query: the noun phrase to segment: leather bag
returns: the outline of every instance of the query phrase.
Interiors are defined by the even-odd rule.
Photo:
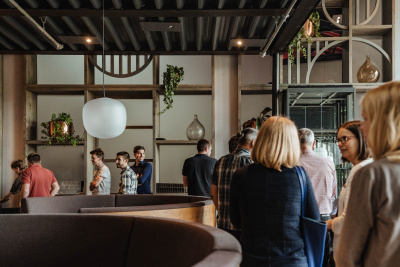
[[[296,171],[299,179],[301,189],[302,201],[302,214],[300,222],[305,246],[305,250],[308,262],[308,267],[322,267],[324,255],[327,226],[325,222],[318,221],[305,217],[306,204],[307,194],[307,181],[304,169],[301,167],[295,166]]]

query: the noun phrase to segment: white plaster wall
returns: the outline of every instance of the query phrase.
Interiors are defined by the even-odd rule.
[[[167,111],[160,116],[160,137],[170,140],[188,140],[186,134],[186,129],[193,120],[196,113],[198,115],[198,119],[205,129],[205,139],[212,139],[212,124],[211,95],[197,95],[193,96],[189,95],[175,95],[174,97],[173,108]],[[162,101],[162,96],[160,96],[161,103],[160,106],[160,110],[164,109],[165,105]]]
[[[58,181],[82,181],[87,180],[83,177],[84,159],[84,145],[74,147],[72,146],[48,146],[44,148],[41,146],[37,146],[37,151],[41,156],[43,167],[47,168],[53,171]],[[38,95],[37,100],[37,120],[38,124],[37,131],[37,136],[39,140],[43,135],[40,130],[45,129],[39,124],[50,121],[52,113],[56,114],[64,112],[70,114],[73,120],[75,135],[80,135],[82,138],[84,130],[82,116],[82,110],[84,103],[84,96],[64,96]]]
[[[268,94],[269,95],[242,95],[241,98],[241,125],[248,120],[252,119],[250,118],[255,118],[263,111],[265,107],[269,107],[272,108],[272,95]],[[268,115],[272,115],[271,111]]]
[[[55,55],[37,55],[37,64],[38,84],[84,84],[84,56],[80,55],[63,55],[59,56]]]
[[[204,85],[207,84],[211,84],[211,56],[160,56],[160,84],[162,84],[163,77],[162,74],[166,71],[167,65],[171,65],[185,68],[184,69],[184,78],[180,84],[200,84]]]
[[[247,55],[245,56],[241,56],[241,63],[242,85],[251,84],[267,84],[272,82],[272,62],[273,64],[272,56],[268,55],[263,58],[257,55]]]

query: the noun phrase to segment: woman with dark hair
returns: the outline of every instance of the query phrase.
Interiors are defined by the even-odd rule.
[[[259,132],[251,154],[254,164],[238,169],[233,176],[230,188],[230,219],[232,224],[242,230],[240,241],[242,246],[243,256],[242,266],[285,266],[308,267],[300,224],[302,198],[299,178],[294,167],[299,164],[300,152],[300,146],[297,129],[294,123],[287,118],[273,116],[264,122]],[[305,216],[316,220],[320,220],[320,214],[309,178],[306,174],[307,184],[306,209]]]
[[[399,266],[400,260],[400,149],[400,82],[391,82],[369,91],[365,96],[362,103],[362,114],[364,121],[361,127],[373,155],[374,162],[364,167],[356,173],[352,182],[352,189],[346,210],[347,214],[339,241],[335,258],[338,266],[358,266],[373,267]]]
[[[337,137],[336,142],[342,154],[342,161],[352,163],[353,167],[348,176],[346,183],[340,193],[338,211],[338,217],[327,221],[327,228],[332,230],[334,234],[333,249],[335,256],[336,249],[346,215],[346,208],[351,190],[351,184],[355,173],[360,169],[373,161],[370,155],[370,151],[368,147],[363,133],[360,128],[361,124],[361,121],[349,121],[342,124],[337,133]]]
[[[11,163],[11,168],[15,173],[17,176],[17,177],[14,181],[10,190],[1,200],[0,198],[0,203],[4,203],[10,200],[16,194],[21,190],[22,185],[21,181],[22,175],[21,177],[22,172],[26,169],[26,165],[24,164],[23,160],[16,160]]]

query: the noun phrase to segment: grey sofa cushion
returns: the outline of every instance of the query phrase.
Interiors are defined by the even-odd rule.
[[[221,230],[200,224],[194,223],[186,223],[177,220],[165,219],[161,221],[152,218],[136,216],[134,227],[132,233],[132,238],[129,249],[126,265],[129,266],[191,266],[199,262],[213,252],[217,250],[222,250],[232,252],[241,253],[241,249],[239,244],[233,236]],[[162,244],[162,245],[155,248],[155,244]],[[235,258],[234,263],[240,264]],[[235,266],[231,261],[229,266]],[[170,221],[168,224],[162,222]]]
[[[21,204],[21,213],[39,214],[50,213],[78,213],[80,208],[99,207],[115,207],[115,195],[99,195],[95,196],[89,195],[78,195],[76,196],[66,196],[44,197],[33,197],[28,199],[22,199]]]
[[[159,210],[175,209],[182,208],[195,207],[199,207],[204,206],[204,202],[198,202],[192,203],[188,202],[190,203],[167,204],[163,205],[141,206],[112,207],[96,208],[81,208],[79,212],[82,213],[102,213],[121,212],[138,211]]]
[[[125,266],[126,257],[130,240],[130,234],[135,218],[123,216],[91,215],[70,214],[42,215],[18,214],[20,215],[0,215],[0,244],[6,244],[6,248],[0,249],[0,266],[83,266],[87,267],[94,266]]]

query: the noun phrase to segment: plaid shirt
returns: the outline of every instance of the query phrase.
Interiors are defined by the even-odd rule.
[[[224,156],[217,161],[214,167],[212,184],[217,185],[218,191],[218,227],[223,229],[232,230],[238,230],[231,224],[229,214],[230,185],[232,178],[233,174],[237,169],[248,165],[252,163],[250,156],[250,152],[243,148],[238,148],[234,153]]]
[[[119,185],[120,186],[118,194],[137,194],[137,190],[138,180],[137,180],[135,172],[128,166],[126,168],[122,169],[121,176],[121,181]]]

